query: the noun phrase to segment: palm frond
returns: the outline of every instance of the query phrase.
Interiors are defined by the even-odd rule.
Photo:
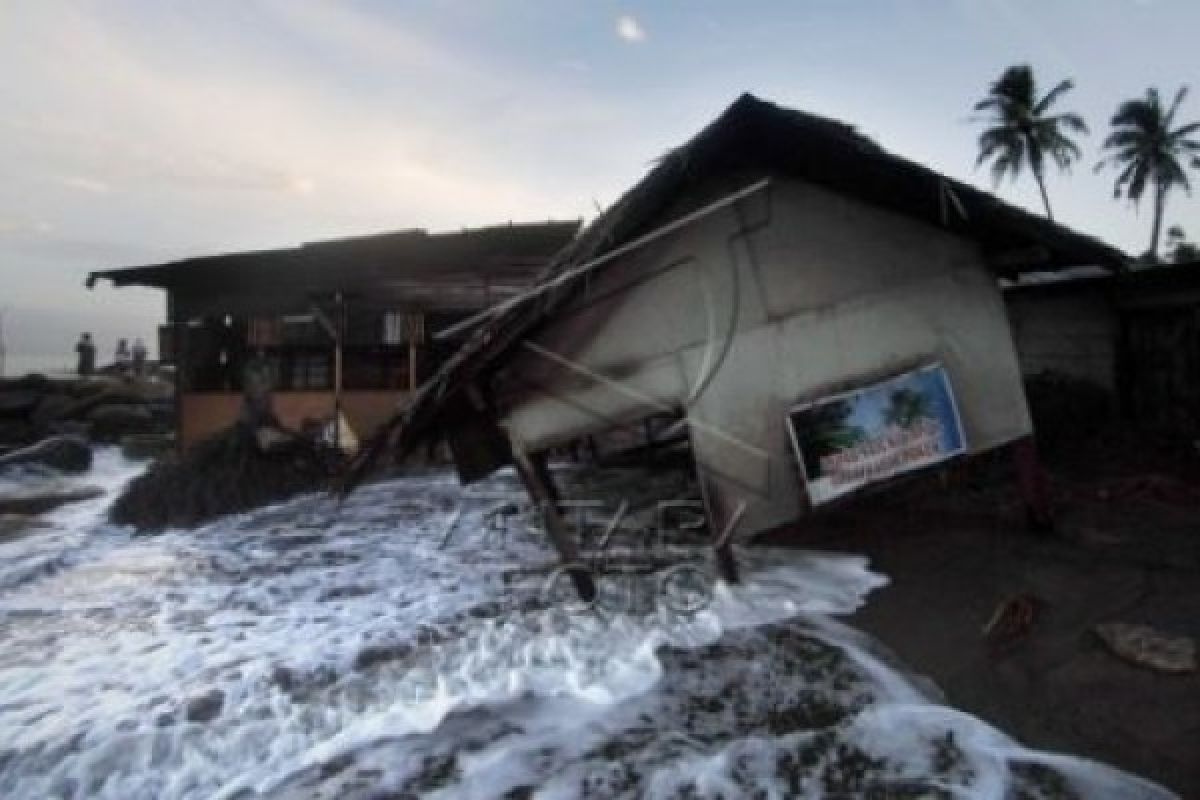
[[[1064,128],[1078,133],[1089,134],[1090,130],[1084,119],[1078,114],[1070,112],[1045,118],[1055,123],[1056,127]]]
[[[1196,121],[1177,128],[1169,133],[1168,137],[1172,139],[1178,139],[1182,141],[1192,134],[1200,130],[1200,121]]]
[[[1169,129],[1179,108],[1189,91],[1189,87],[1185,86],[1180,87],[1177,91],[1170,108],[1164,117],[1164,127]]]
[[[1041,115],[1051,107],[1057,100],[1062,95],[1074,88],[1073,80],[1066,79],[1061,81],[1034,105],[1033,110],[1034,114]]]

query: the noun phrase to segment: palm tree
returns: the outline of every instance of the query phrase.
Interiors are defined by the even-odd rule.
[[[889,398],[889,405],[884,411],[883,418],[887,424],[905,428],[911,427],[922,418],[932,416],[928,397],[923,393],[907,388],[902,388],[892,392]]]
[[[867,434],[860,426],[849,424],[854,408],[847,400],[841,399],[793,413],[792,420],[798,444],[802,455],[807,475],[812,479],[822,475],[821,461],[823,457],[851,447],[865,440]]]
[[[1111,121],[1112,131],[1103,144],[1110,155],[1097,164],[1097,170],[1109,165],[1121,170],[1115,181],[1114,196],[1119,198],[1123,194],[1136,204],[1149,184],[1154,190],[1154,216],[1149,254],[1152,260],[1157,261],[1159,239],[1167,193],[1173,188],[1181,187],[1190,194],[1190,185],[1186,172],[1187,167],[1200,168],[1200,139],[1194,136],[1200,129],[1200,120],[1174,128],[1176,114],[1188,91],[1186,86],[1178,90],[1169,109],[1164,110],[1158,91],[1153,88],[1147,89],[1145,97],[1126,101],[1119,106]]]
[[[1045,163],[1047,156],[1062,170],[1069,170],[1071,163],[1081,156],[1080,150],[1068,133],[1088,133],[1087,125],[1078,114],[1070,112],[1050,114],[1051,106],[1075,85],[1070,79],[1061,81],[1044,95],[1039,97],[1032,69],[1027,64],[1007,68],[1000,78],[992,84],[986,97],[974,106],[975,111],[991,113],[986,119],[989,125],[978,137],[979,154],[976,167],[991,159],[993,180],[997,186],[1006,175],[1016,179],[1026,164],[1030,167],[1040,191],[1047,217],[1054,219],[1045,185]]]

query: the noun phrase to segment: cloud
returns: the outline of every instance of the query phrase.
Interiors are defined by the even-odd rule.
[[[587,62],[581,59],[563,59],[558,62],[559,66],[566,70],[577,73],[585,73],[590,71],[590,67]]]
[[[95,194],[105,194],[111,191],[111,186],[107,183],[103,181],[88,177],[76,175],[57,177],[58,182],[67,187],[88,193]]]
[[[551,159],[566,150],[579,129],[597,130],[619,119],[611,105],[580,94],[576,78],[533,76],[422,32],[400,15],[369,15],[350,5],[332,2],[266,2],[256,10],[277,34],[265,40],[199,7],[160,13],[145,21],[68,5],[29,6],[19,14],[9,35],[0,30],[0,67],[28,77],[0,90],[0,99],[14,111],[0,121],[0,161],[18,165],[16,179],[0,187],[0,217],[12,218],[34,190],[64,232],[84,240],[109,231],[180,249],[266,246],[392,227],[454,228],[498,220],[571,216],[583,203],[576,193],[596,180],[563,181]],[[212,61],[212,41],[220,41],[222,59]],[[95,197],[107,192],[114,201],[98,208]]]
[[[623,40],[630,43],[638,43],[646,40],[646,33],[637,19],[631,15],[620,15],[616,22],[616,33]]]
[[[19,237],[50,234],[54,229],[54,225],[42,219],[33,220],[24,218],[8,218],[0,217],[0,237],[8,236]]]

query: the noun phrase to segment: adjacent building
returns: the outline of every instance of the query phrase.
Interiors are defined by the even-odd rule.
[[[1008,285],[1004,292],[1022,371],[1028,377],[1049,373],[1089,382],[1109,392],[1124,418],[1141,428],[1166,432],[1179,436],[1200,437],[1200,262],[1145,267],[1113,274],[1093,270],[1065,274],[1055,278],[1040,276]]]
[[[95,272],[88,276],[89,288],[102,278],[117,287],[135,285],[165,290],[168,322],[160,330],[159,356],[176,368],[178,439],[184,448],[232,424],[239,414],[243,376],[252,362],[272,375],[274,410],[283,424],[296,429],[325,424],[340,416],[354,438],[366,437],[407,402],[415,388],[458,345],[453,336],[439,337],[437,332],[526,288],[549,260],[578,234],[578,221],[504,225],[442,234],[415,230],[311,243],[292,248],[235,253]]]

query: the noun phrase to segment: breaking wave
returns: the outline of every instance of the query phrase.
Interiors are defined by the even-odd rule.
[[[872,641],[833,619],[857,608],[885,580],[855,556],[755,549],[743,552],[743,585],[707,584],[702,548],[672,550],[670,559],[627,567],[603,582],[600,602],[592,609],[572,609],[549,580],[554,559],[527,514],[510,505],[497,512],[497,498],[521,496],[510,475],[500,475],[479,492],[465,492],[448,476],[430,474],[365,487],[340,505],[314,495],[191,531],[142,538],[100,522],[107,498],[65,508],[46,517],[47,529],[0,545],[0,796],[8,798],[201,798],[614,797],[1159,798],[1171,795],[1152,784],[1093,762],[1026,749],[980,721],[938,703],[935,690],[907,677]],[[114,453],[103,453],[93,471],[111,493],[137,470]],[[668,585],[667,562],[693,565],[676,585]]]

